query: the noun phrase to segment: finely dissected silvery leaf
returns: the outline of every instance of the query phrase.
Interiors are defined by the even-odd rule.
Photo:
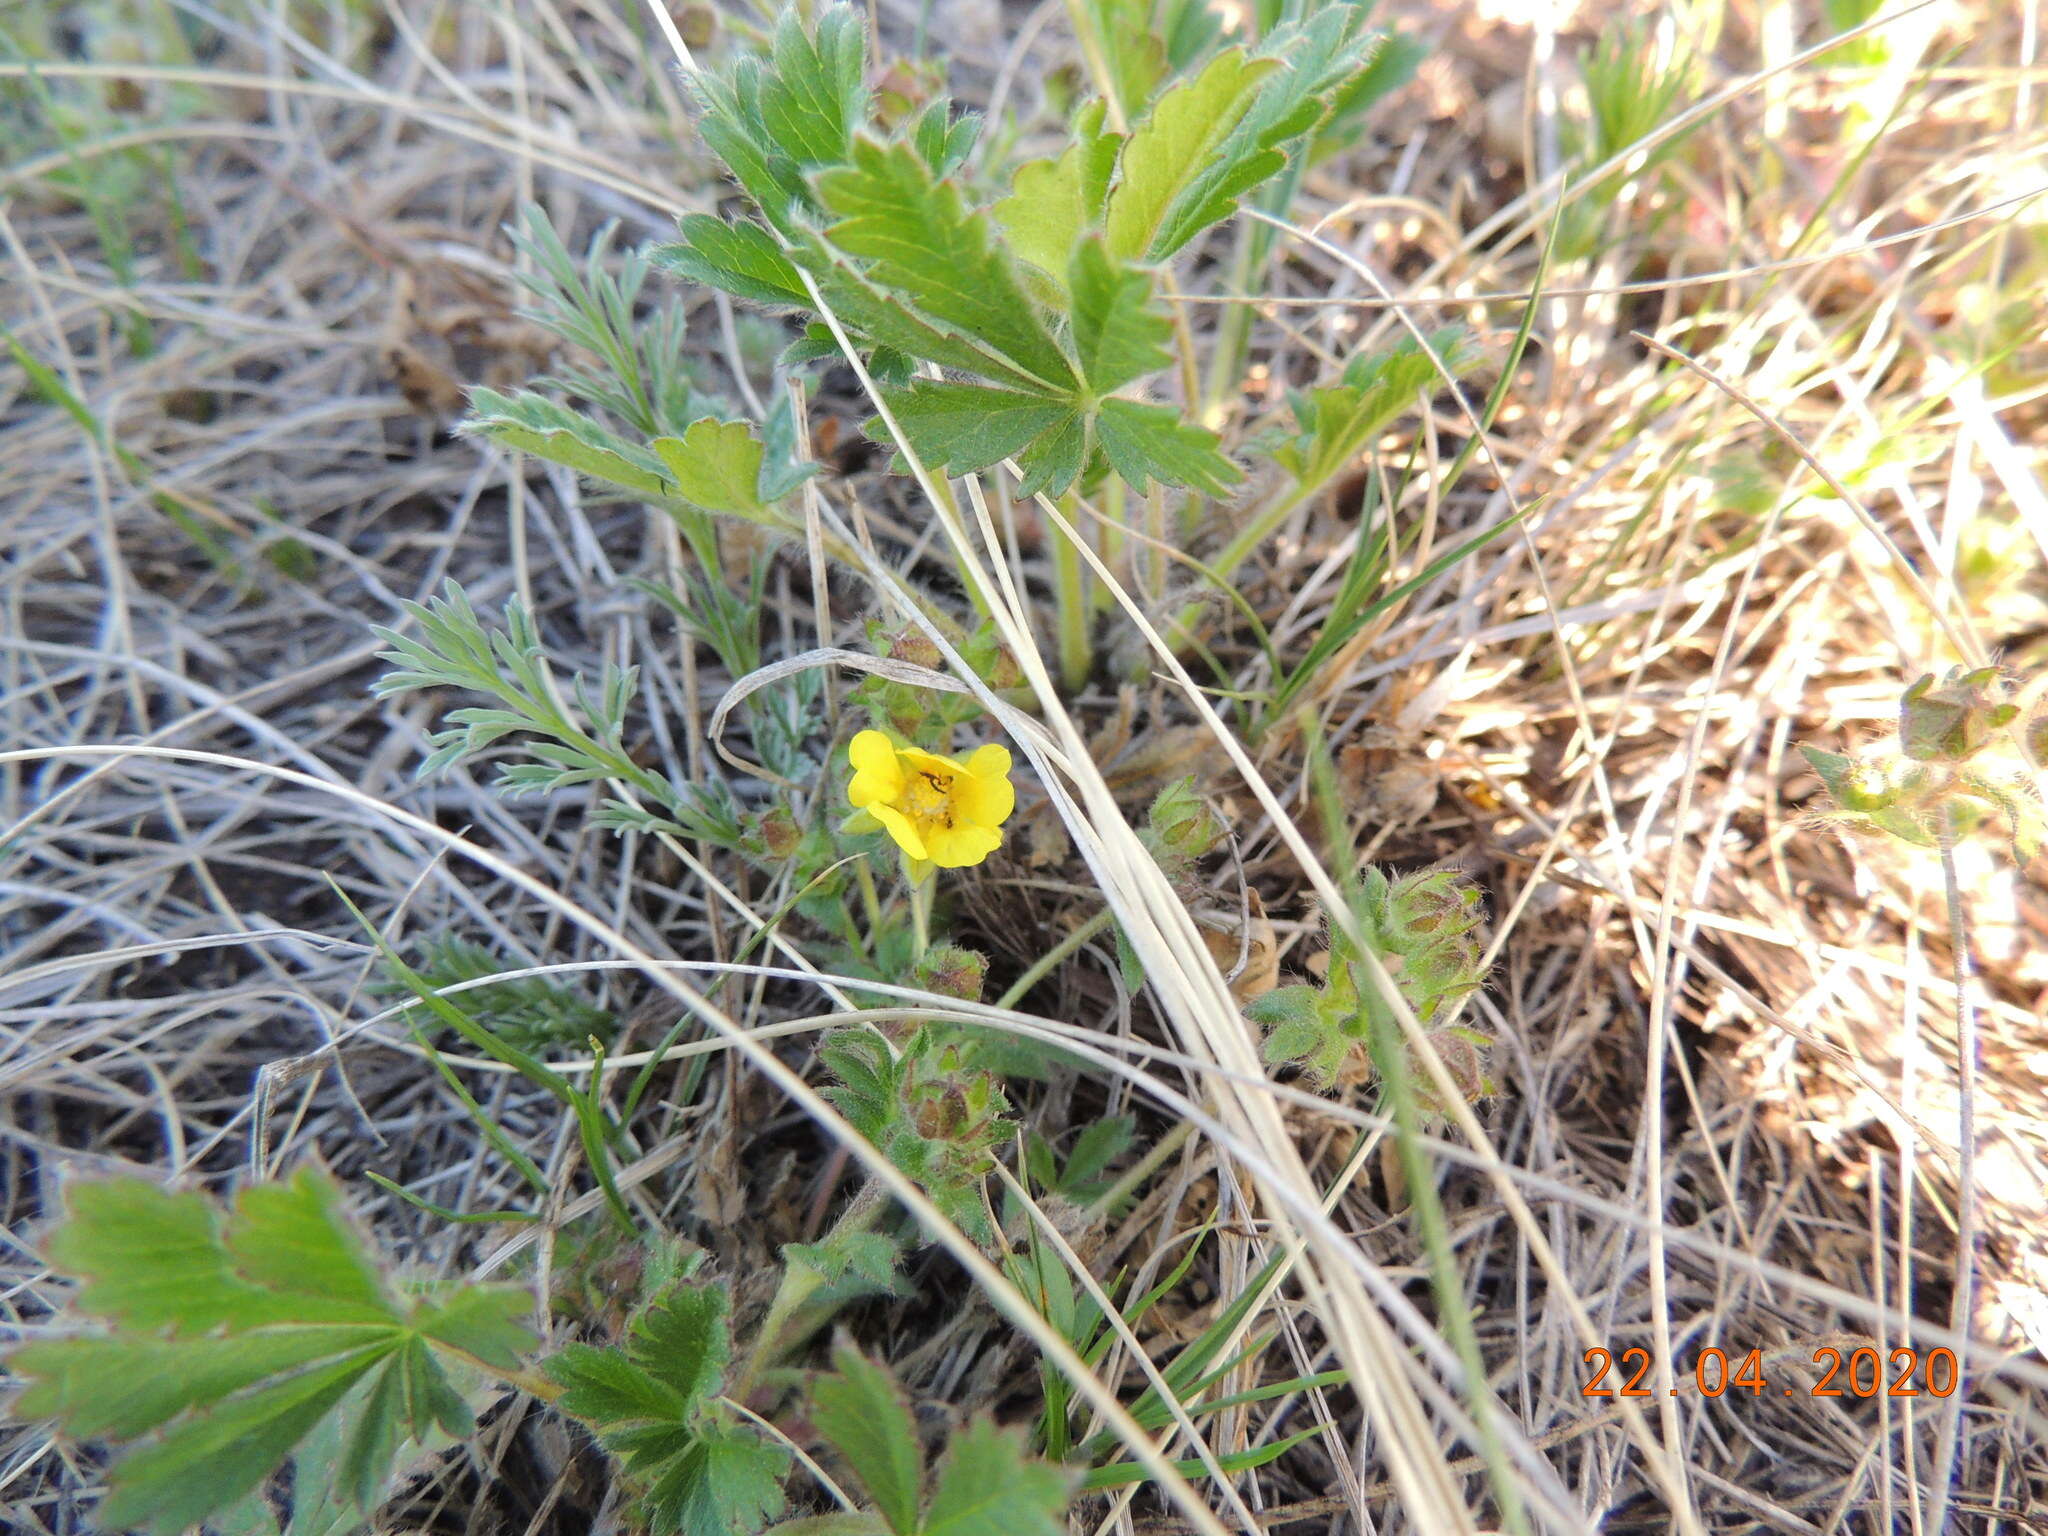
[[[658,460],[593,420],[534,393],[524,392],[509,396],[481,387],[471,390],[471,413],[460,430],[565,466],[594,479],[608,482],[648,498],[660,498],[666,490]]]

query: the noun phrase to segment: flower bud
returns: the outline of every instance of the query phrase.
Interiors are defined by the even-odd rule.
[[[1000,692],[1020,687],[1025,683],[1024,673],[1014,653],[1006,644],[998,643],[992,660],[985,673],[985,680],[993,690]]]
[[[985,955],[959,946],[944,944],[932,947],[913,968],[913,984],[925,990],[964,1001],[980,1002],[984,991],[988,961]]]
[[[1899,734],[1902,752],[1919,761],[1964,762],[1981,750],[1995,733],[2017,717],[2018,707],[1998,699],[1999,679],[1996,669],[1987,667],[1969,671],[1953,668],[1937,687],[1934,674],[1926,674],[1905,691],[1901,699]]]
[[[1840,785],[1838,799],[1845,810],[1861,813],[1873,812],[1890,806],[1897,797],[1897,791],[1892,786],[1881,764],[1861,763],[1850,769]]]
[[[1216,817],[1196,791],[1192,776],[1186,776],[1160,791],[1148,810],[1148,825],[1162,847],[1186,860],[1196,859],[1211,851],[1222,830]]]
[[[914,627],[907,627],[890,639],[887,654],[891,659],[907,662],[933,670],[941,670],[945,664],[943,655],[936,644],[921,630]]]
[[[772,858],[787,859],[795,856],[802,842],[802,830],[787,807],[778,805],[761,816],[755,830],[761,845]]]

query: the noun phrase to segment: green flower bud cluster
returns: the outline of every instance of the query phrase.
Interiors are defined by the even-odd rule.
[[[1483,917],[1481,893],[1463,875],[1451,870],[1424,871],[1391,879],[1376,869],[1368,869],[1355,910],[1361,937],[1389,974],[1468,1102],[1497,1091],[1485,1067],[1491,1039],[1485,1032],[1450,1020],[1459,1002],[1484,983],[1479,927]],[[1298,1062],[1307,1078],[1319,1086],[1364,1081],[1374,1075],[1372,1041],[1400,1039],[1398,1022],[1349,941],[1333,934],[1324,983],[1283,986],[1252,1001],[1246,1014],[1266,1030],[1264,1057],[1274,1064]],[[1449,1109],[1420,1063],[1409,1059],[1409,1079],[1425,1114],[1439,1118]]]
[[[984,712],[978,701],[968,694],[940,691],[878,676],[869,676],[851,692],[852,702],[865,709],[878,728],[893,731],[912,744],[941,751],[951,728],[978,720]],[[1022,686],[1023,675],[1014,655],[998,638],[991,624],[985,623],[971,633],[955,633],[949,636],[964,661],[989,687],[1000,693]],[[868,625],[870,644],[878,654],[935,671],[944,671],[947,665],[937,645],[915,624],[892,629],[876,621]]]
[[[2021,708],[2008,698],[2005,681],[1994,667],[1953,669],[1938,681],[1931,672],[1901,693],[1896,754],[1860,759],[1806,745],[1800,750],[1840,810],[1838,819],[1925,849],[1959,841],[2002,815],[2016,862],[2024,864],[2048,844],[2048,817],[2044,815],[2037,776],[2048,763],[2048,712],[2020,721]],[[2002,737],[2017,723],[2010,748],[2001,751]]]
[[[904,1039],[896,1049],[879,1036],[852,1028],[837,1033],[820,1050],[821,1057],[840,1082],[821,1091],[864,1137],[927,1193],[941,1211],[979,1241],[993,1240],[980,1185],[993,1163],[993,1149],[1014,1134],[1009,1102],[994,1074],[969,1067],[963,1045],[946,1040],[927,1027]]]
[[[1177,889],[1191,884],[1197,862],[1216,847],[1224,832],[1221,822],[1196,790],[1193,776],[1186,776],[1162,789],[1149,807],[1146,826],[1139,837]]]
[[[2019,705],[2000,699],[2002,684],[1997,669],[1988,667],[1969,671],[1953,668],[1937,687],[1934,673],[1926,674],[1905,691],[1901,699],[1899,737],[1902,753],[1916,761],[1960,764],[1977,755],[1999,732],[2019,716]]]
[[[911,984],[942,996],[969,1002],[979,1002],[983,997],[989,958],[979,952],[951,944],[938,944],[929,949],[912,969]]]

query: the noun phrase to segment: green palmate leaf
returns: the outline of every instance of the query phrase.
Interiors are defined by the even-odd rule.
[[[898,1285],[897,1269],[902,1248],[891,1236],[871,1231],[835,1231],[816,1244],[788,1244],[781,1249],[787,1267],[808,1269],[815,1277],[820,1292],[849,1299],[858,1295],[895,1293]]]
[[[922,1527],[922,1536],[1064,1536],[1069,1479],[1062,1469],[1026,1456],[1019,1438],[979,1419],[954,1436],[945,1462],[940,1466]]]
[[[986,210],[973,210],[956,184],[936,178],[912,146],[861,140],[854,145],[851,165],[822,172],[815,181],[818,197],[836,221],[824,233],[832,248],[857,260],[867,281],[898,296],[930,322],[962,338],[973,339],[1008,363],[1021,380],[1051,391],[1069,390],[1076,383],[1073,367],[1036,305],[1030,300]]]
[[[803,264],[816,276],[825,303],[860,347],[870,351],[870,373],[880,382],[908,382],[917,359],[979,375],[1027,392],[1046,392],[1046,384],[979,337],[967,335],[920,312],[903,297],[872,282],[863,265],[835,250],[813,231],[799,236]],[[840,348],[827,327],[817,326],[789,356],[790,361],[840,357]]]
[[[1234,132],[1256,103],[1261,82],[1282,69],[1277,59],[1249,57],[1241,47],[1217,53],[1199,74],[1163,95],[1123,148],[1107,207],[1106,231],[1110,252],[1123,259],[1163,260],[1208,222],[1187,229],[1193,215],[1186,204],[1200,190],[1203,202],[1214,202],[1219,184],[1214,174],[1220,166],[1232,169],[1238,192],[1277,171],[1285,159],[1256,145],[1244,145],[1233,161]]]
[[[1368,60],[1331,93],[1329,116],[1319,131],[1310,158],[1319,162],[1356,142],[1363,128],[1361,120],[1372,106],[1411,80],[1429,49],[1417,39],[1407,36],[1384,36],[1371,51]]]
[[[681,438],[663,437],[649,445],[663,464],[673,484],[673,494],[699,508],[759,522],[772,520],[772,511],[760,495],[764,445],[746,423],[703,418],[691,424]]]
[[[900,1536],[916,1536],[924,1472],[924,1459],[913,1416],[898,1384],[886,1370],[864,1358],[857,1350],[843,1346],[834,1351],[833,1362],[838,1374],[820,1379],[812,1391],[813,1422],[819,1434],[832,1443],[893,1532]]]
[[[668,492],[659,461],[591,419],[529,391],[510,396],[480,386],[470,392],[470,414],[460,430],[484,436],[507,447],[567,466],[591,478],[615,484],[645,497],[659,499]]]
[[[679,241],[653,248],[648,257],[657,268],[690,282],[718,288],[737,297],[775,309],[807,307],[811,301],[798,270],[769,231],[752,222],[724,220],[708,214],[687,214],[679,221]]]
[[[638,1318],[625,1351],[570,1344],[546,1363],[547,1374],[565,1389],[559,1403],[564,1410],[599,1425],[687,1420],[706,1396],[717,1388],[730,1350],[724,1321],[725,1293],[715,1288],[676,1287]]]
[[[1223,27],[1220,14],[1201,0],[1088,0],[1080,9],[1097,45],[1110,89],[1126,121],[1137,120],[1163,79],[1206,51]]]
[[[1234,48],[1215,55],[1199,73],[1162,95],[1124,148],[1109,201],[1106,231],[1113,254],[1155,261],[1167,259],[1202,231],[1233,213],[1243,195],[1284,168],[1289,147],[1317,132],[1367,69],[1379,41],[1359,31],[1366,9],[1353,3],[1319,7],[1308,22],[1276,30],[1261,57]]]
[[[232,1507],[209,1518],[208,1527],[223,1536],[354,1536],[365,1528],[363,1519],[344,1490],[345,1481],[352,1473],[346,1452],[358,1440],[361,1422],[373,1394],[360,1384],[294,1448],[289,1465],[289,1516],[273,1508],[265,1488],[258,1487]],[[408,1458],[415,1461],[442,1446],[445,1437],[436,1435]]]
[[[1143,491],[1150,480],[1191,487],[1210,495],[1220,495],[1243,476],[1222,452],[1216,434],[1184,421],[1169,407],[1114,397],[1101,403],[1096,425],[1102,449],[1112,467],[1137,490]]]
[[[1338,384],[1297,394],[1292,401],[1299,433],[1275,449],[1274,457],[1302,486],[1315,487],[1332,479],[1400,414],[1412,408],[1420,395],[1436,391],[1446,373],[1454,378],[1475,360],[1462,327],[1449,326],[1430,334],[1426,348],[1405,333],[1392,347],[1358,355],[1348,363]]]
[[[1074,141],[1059,157],[1028,162],[1016,171],[1010,195],[995,205],[992,212],[1003,227],[1011,249],[1057,289],[1064,292],[1071,257],[1083,232],[1099,223],[1123,138],[1103,129],[1104,108],[1098,100],[1082,110],[1075,120]]]
[[[564,1388],[558,1405],[591,1425],[605,1445],[620,1455],[652,1529],[687,1536],[747,1536],[782,1509],[781,1481],[788,1455],[749,1429],[727,1425],[713,1401],[721,1389],[730,1354],[726,1293],[721,1287],[674,1283],[636,1318],[627,1338],[615,1349],[571,1344],[545,1364],[548,1375]]]
[[[891,412],[925,465],[961,473],[978,471],[1019,453],[1029,444],[1077,414],[1075,403],[1066,399],[971,383],[916,379],[907,390],[883,395]],[[871,425],[879,436],[882,430],[879,420]]]
[[[1080,473],[1089,452],[1088,422],[1081,412],[1076,411],[1063,419],[1020,454],[1018,461],[1024,475],[1018,492],[1027,498],[1042,493],[1061,494]]]
[[[867,112],[868,94],[863,79],[865,37],[857,11],[835,3],[820,12],[814,32],[807,31],[797,8],[786,9],[776,29],[770,58],[743,57],[727,74],[700,73],[694,83],[704,110],[699,132],[775,227],[788,237],[798,210],[812,206],[805,175],[814,168],[842,163]]]
[[[951,118],[951,101],[942,95],[930,102],[913,123],[906,135],[935,176],[947,177],[960,168],[972,151],[979,136],[982,120],[978,113],[967,113],[956,119]]]
[[[338,1190],[327,1176],[307,1169],[286,1183],[250,1186],[227,1212],[197,1194],[175,1194],[132,1179],[73,1187],[67,1217],[48,1242],[52,1267],[84,1278],[77,1310],[112,1325],[111,1334],[40,1341],[17,1351],[10,1365],[30,1383],[16,1407],[23,1418],[56,1417],[76,1434],[139,1443],[116,1464],[100,1518],[105,1525],[174,1532],[239,1502],[348,1399],[355,1404],[338,1439],[334,1492],[363,1511],[375,1502],[402,1443],[470,1429],[469,1408],[446,1374],[449,1364],[513,1371],[530,1337],[517,1321],[524,1299],[512,1288],[479,1288],[443,1303],[398,1301],[342,1215]]]
[[[1153,301],[1153,276],[1143,269],[1112,262],[1100,237],[1089,237],[1076,245],[1069,271],[1073,342],[1085,378],[1093,391],[1102,396],[1170,365],[1171,320]]]
[[[844,354],[838,340],[827,325],[816,321],[806,326],[804,333],[785,350],[779,361],[782,368],[793,370],[811,362],[840,362]],[[894,346],[875,342],[870,335],[866,369],[878,384],[895,387],[907,385],[916,372],[916,359]],[[828,286],[828,301],[843,318],[847,312],[842,304],[847,291],[854,292],[856,302],[884,306],[887,298],[847,273],[840,273],[837,280],[846,287]],[[952,340],[904,313],[896,317],[896,323],[929,332],[943,346],[952,346]],[[861,327],[852,327],[856,340],[862,337]]]
[[[833,1518],[846,1524],[809,1527],[800,1522],[778,1529],[777,1536],[883,1529],[895,1536],[1064,1536],[1063,1514],[1071,1480],[1065,1470],[1027,1456],[1018,1437],[978,1420],[956,1433],[927,1494],[925,1462],[914,1418],[893,1375],[850,1348],[842,1347],[833,1354],[838,1375],[821,1378],[813,1388],[813,1422],[821,1436],[833,1445],[875,1508],[875,1514]],[[879,1526],[861,1523],[879,1516]]]
[[[1306,8],[1306,19],[1273,29],[1263,52],[1284,60],[1286,72],[1261,93],[1259,102],[1240,129],[1241,136],[1263,148],[1319,139],[1332,129],[1341,129],[1339,114],[1357,114],[1390,85],[1376,75],[1375,65],[1385,51],[1385,36],[1364,30],[1372,0],[1342,0],[1332,4]],[[1310,154],[1321,146],[1310,142]]]
[[[781,1512],[785,1504],[781,1483],[789,1465],[786,1451],[749,1431],[718,1428],[699,1433],[664,1467],[645,1497],[647,1513],[656,1530],[672,1531],[681,1536],[749,1536]]]
[[[1085,397],[1059,398],[969,383],[918,379],[906,391],[884,394],[892,413],[922,463],[934,471],[969,474],[1014,457],[1023,473],[1021,494],[1060,494],[1077,478],[1095,445],[1119,474],[1141,493],[1153,479],[1216,494],[1242,477],[1221,451],[1216,434],[1183,421],[1172,408],[1118,397],[1092,402]],[[1105,309],[1099,313],[1119,333],[1096,350],[1108,368],[1120,354],[1126,367],[1144,356],[1144,320]],[[886,425],[877,417],[866,428],[877,440],[888,441]]]
[[[1088,17],[1107,77],[1107,84],[1126,122],[1136,120],[1169,70],[1165,40],[1154,30],[1151,0],[1092,0],[1077,10]]]

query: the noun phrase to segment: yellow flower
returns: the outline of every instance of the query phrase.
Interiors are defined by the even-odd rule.
[[[1013,761],[1006,747],[992,743],[979,747],[963,761],[895,743],[882,732],[870,729],[856,734],[849,746],[849,759],[855,771],[848,794],[857,814],[850,821],[856,828],[864,824],[861,813],[887,831],[908,858],[913,880],[922,879],[932,867],[957,868],[978,864],[1003,843],[1000,827],[1014,809],[1015,793],[1008,776]]]

